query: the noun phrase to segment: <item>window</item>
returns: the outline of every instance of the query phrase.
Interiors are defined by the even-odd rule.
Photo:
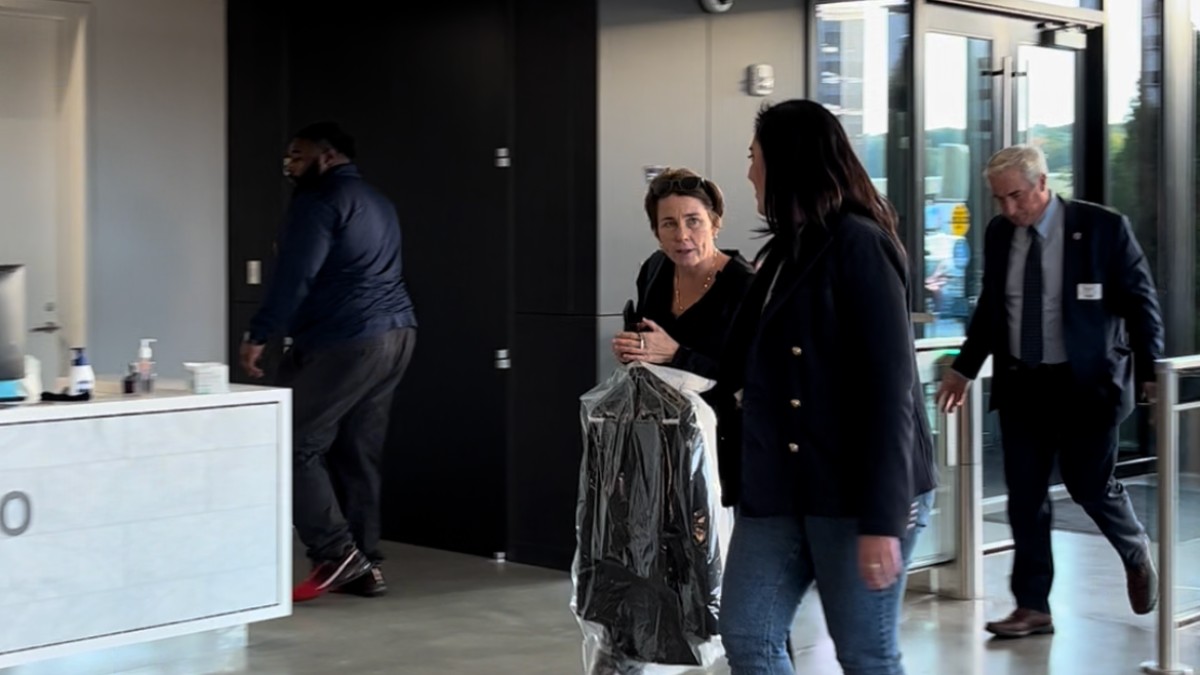
[[[1161,60],[1161,0],[1140,0],[1109,3],[1110,26],[1140,26],[1140,30],[1111,30],[1108,37],[1109,47],[1107,80],[1109,139],[1108,187],[1109,205],[1128,216],[1160,287],[1164,280],[1159,274],[1158,245],[1158,170],[1162,93]]]
[[[1109,46],[1107,79],[1109,147],[1107,174],[1108,204],[1127,216],[1146,255],[1160,294],[1166,282],[1159,260],[1159,180],[1162,91],[1162,24],[1161,0],[1128,0],[1124,2],[1111,2],[1109,8],[1109,25],[1114,27],[1137,26],[1139,30],[1111,29],[1107,37]],[[1119,460],[1128,460],[1147,456],[1153,452],[1147,410],[1141,408],[1120,427]]]
[[[908,131],[905,127],[908,109],[909,49],[910,25],[908,3],[903,0],[861,0],[820,4],[816,8],[816,44],[813,51],[815,100],[823,104],[838,116],[876,187],[888,196],[903,217],[905,213],[905,168]]]

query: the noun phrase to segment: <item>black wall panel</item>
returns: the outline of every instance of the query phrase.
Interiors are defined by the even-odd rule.
[[[394,200],[404,229],[406,269],[421,325],[413,364],[397,395],[388,443],[383,532],[388,539],[484,555],[507,550],[514,559],[563,567],[573,545],[574,496],[579,453],[578,398],[595,380],[595,4],[557,3],[551,8],[523,0],[478,0],[423,6],[370,4],[360,0],[335,3],[229,0],[230,360],[235,363],[238,339],[263,290],[246,284],[246,259],[268,259],[288,195],[279,166],[288,135],[301,125],[324,119],[337,120],[359,139],[359,164],[366,178]],[[512,350],[513,369],[497,371],[493,357],[498,349]],[[498,148],[510,149],[513,167],[497,168],[494,159]]]
[[[568,567],[574,548],[575,499],[581,444],[578,396],[594,386],[596,377],[597,238],[597,42],[597,14],[594,2],[539,3],[525,2],[516,5],[515,223],[516,308],[510,483],[518,488],[511,492],[509,527],[510,555],[515,559],[558,568]]]

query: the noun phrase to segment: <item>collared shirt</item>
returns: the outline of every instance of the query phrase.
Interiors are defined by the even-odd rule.
[[[1051,194],[1049,203],[1040,220],[1034,226],[1041,238],[1043,330],[1043,364],[1060,364],[1068,361],[1064,340],[1063,305],[1062,301],[1065,227],[1065,206],[1057,195]],[[1030,248],[1030,234],[1026,227],[1017,227],[1012,240],[1006,282],[1006,304],[1011,355],[1020,359],[1020,343],[1025,262]]]
[[[263,306],[250,322],[250,338],[260,343],[285,331],[296,347],[314,349],[338,342],[373,337],[395,329],[417,326],[416,317],[403,272],[401,252],[402,235],[395,208],[386,197],[368,185],[352,163],[329,170],[315,187],[296,190],[282,228],[277,267],[269,285]]]

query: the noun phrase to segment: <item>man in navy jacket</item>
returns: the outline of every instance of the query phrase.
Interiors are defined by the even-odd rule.
[[[1072,498],[1083,507],[1117,551],[1126,567],[1128,596],[1135,613],[1148,614],[1157,604],[1157,577],[1146,536],[1123,486],[1115,477],[1118,425],[1133,409],[1135,396],[1154,399],[1154,364],[1163,352],[1163,329],[1156,292],[1147,261],[1125,217],[1102,206],[1061,198],[1047,189],[1045,156],[1037,147],[1017,146],[998,152],[990,161],[986,175],[1002,213],[989,224],[986,234],[983,288],[961,352],[937,394],[943,410],[956,410],[989,354],[995,359],[991,406],[999,411],[1006,480],[1009,492],[1008,511],[1016,551],[1010,585],[1018,607],[1008,618],[988,624],[987,631],[1005,638],[1054,632],[1048,600],[1054,573],[1050,541],[1052,516],[1047,487],[1056,455],[1064,483]]]
[[[267,339],[285,332],[294,342],[279,369],[279,384],[293,389],[293,523],[313,565],[312,574],[293,591],[294,601],[305,601],[337,588],[372,597],[386,592],[379,554],[382,456],[393,394],[408,365],[415,344],[416,318],[403,273],[400,228],[393,203],[364,181],[353,163],[354,140],[333,123],[318,123],[298,132],[289,146],[285,172],[295,182],[295,192],[281,232],[278,263],[262,306],[251,322],[241,349],[241,363],[250,376],[263,377],[259,362]]]

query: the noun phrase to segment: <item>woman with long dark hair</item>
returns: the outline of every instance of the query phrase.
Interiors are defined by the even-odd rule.
[[[931,436],[918,380],[907,296],[908,272],[894,209],[876,190],[837,119],[817,102],[794,100],[762,109],[756,121],[749,174],[770,238],[759,257],[762,266],[736,320],[721,383],[742,413],[741,486],[737,518],[724,582],[721,629],[733,675],[777,675],[794,673],[785,644],[801,599],[815,581],[839,660],[846,675],[901,675],[898,629],[905,575],[917,532],[926,522],[935,484]]]

